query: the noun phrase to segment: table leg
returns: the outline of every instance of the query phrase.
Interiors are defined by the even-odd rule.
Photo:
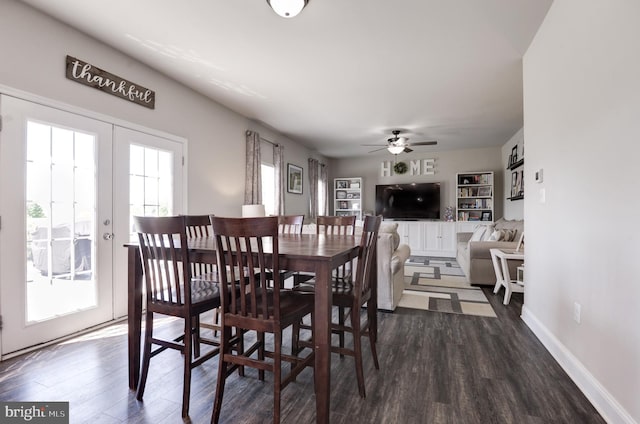
[[[504,305],[509,305],[510,299],[512,292],[511,283],[511,279],[508,265],[508,261],[505,257],[501,258],[502,272],[502,276],[505,288],[505,294],[503,302]]]
[[[493,292],[495,294],[497,294],[504,279],[502,273],[498,258],[495,252],[491,251],[490,252],[493,266],[496,277],[496,281]]]
[[[316,411],[316,423],[329,423],[330,393],[330,383],[331,355],[330,349],[331,337],[331,321],[332,301],[331,278],[331,268],[329,262],[325,263],[319,263],[316,267],[315,302],[314,307],[314,327],[315,365],[314,369],[315,375]]]
[[[129,247],[128,250],[128,359],[129,381],[129,389],[136,390],[138,381],[140,369],[140,344],[141,334],[143,273],[139,249],[136,247]]]

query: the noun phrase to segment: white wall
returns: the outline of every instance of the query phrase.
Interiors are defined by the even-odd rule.
[[[456,173],[470,171],[494,171],[495,189],[495,203],[494,208],[496,220],[502,216],[504,193],[502,184],[504,177],[504,167],[501,158],[500,147],[488,147],[490,148],[454,150],[450,151],[430,152],[417,148],[411,153],[398,155],[397,160],[409,164],[411,160],[435,159],[435,175],[412,175],[408,172],[402,175],[381,176],[381,165],[383,161],[394,161],[394,156],[388,153],[371,155],[359,158],[332,159],[330,169],[330,186],[332,187],[333,178],[350,177],[363,177],[363,211],[375,211],[375,186],[379,184],[386,184],[420,182],[441,182],[441,215],[443,219],[445,206],[455,206]],[[333,201],[330,202],[331,213],[333,213]],[[332,201],[333,195],[332,191],[329,196]]]
[[[640,155],[640,27],[640,2],[624,0],[595,1],[573,0],[555,0],[544,22],[524,58],[524,137],[526,141],[525,181],[526,285],[524,319],[610,422],[640,422],[640,228],[637,224],[640,199],[636,172]],[[533,169],[544,169],[544,183],[533,183]],[[581,324],[573,321],[574,302],[581,304]],[[540,202],[540,190],[546,190],[546,202]]]
[[[510,191],[512,176],[512,171],[506,170],[504,174],[503,184],[504,188],[504,218],[512,220],[516,219],[520,220],[524,219],[524,200],[518,200],[512,201],[507,199],[510,195]],[[523,136],[523,127],[518,132],[511,137],[502,147],[501,152],[503,168],[506,169],[509,163],[509,158],[512,153],[513,147],[517,146],[518,154],[518,158],[524,157],[523,154],[524,141]],[[525,178],[525,185],[529,183]],[[516,171],[522,170],[522,168],[518,168]]]
[[[244,196],[245,130],[252,129],[266,134],[266,138],[285,144],[285,161],[292,161],[306,169],[306,159],[313,153],[293,141],[218,104],[127,56],[19,2],[12,0],[0,0],[0,84],[119,119],[186,138],[188,142],[188,212],[239,216]],[[65,58],[67,53],[103,69],[156,91],[156,108],[151,110],[66,79],[65,74]],[[286,202],[291,202],[291,213],[302,213],[308,201],[308,193],[293,199],[287,197]]]

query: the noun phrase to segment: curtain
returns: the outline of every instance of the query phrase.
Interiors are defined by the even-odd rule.
[[[260,141],[259,133],[252,131],[246,131],[246,161],[245,184],[244,204],[262,204],[261,164]]]
[[[318,215],[318,175],[319,161],[310,157],[308,160],[309,188],[309,216],[311,220],[315,220]]]
[[[284,181],[285,177],[284,160],[284,147],[281,145],[275,145],[273,153],[274,159],[275,181],[275,213],[278,215],[285,215],[284,200]]]
[[[327,168],[325,164],[319,162],[319,182],[318,186],[320,204],[319,205],[319,215],[328,215],[329,208],[328,203],[329,198],[328,193],[328,181]]]

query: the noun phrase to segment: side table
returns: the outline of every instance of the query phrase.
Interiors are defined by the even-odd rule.
[[[515,260],[524,261],[524,252],[511,249],[505,249],[491,248],[490,252],[494,269],[496,276],[496,282],[493,293],[497,294],[501,286],[505,286],[505,292],[503,304],[508,306],[512,292],[520,293],[524,293],[524,287],[522,283],[511,278],[507,260]]]

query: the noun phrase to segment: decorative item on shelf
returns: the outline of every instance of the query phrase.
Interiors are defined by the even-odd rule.
[[[482,221],[492,221],[492,215],[490,211],[485,211],[482,213],[481,220]]]
[[[336,183],[336,188],[339,189],[345,189],[349,188],[349,182],[345,180],[337,180]]]
[[[407,164],[406,163],[401,161],[401,162],[396,163],[393,168],[395,173],[398,174],[404,174],[407,172],[408,168]]]
[[[512,162],[511,162],[512,164],[517,162],[518,160],[518,148],[517,143],[512,149],[511,158]]]
[[[335,193],[337,199],[345,199],[347,198],[347,194],[346,191],[341,190],[337,190]]]
[[[445,209],[444,216],[445,220],[450,222],[453,221],[454,221],[454,207],[452,206],[447,206]]]

